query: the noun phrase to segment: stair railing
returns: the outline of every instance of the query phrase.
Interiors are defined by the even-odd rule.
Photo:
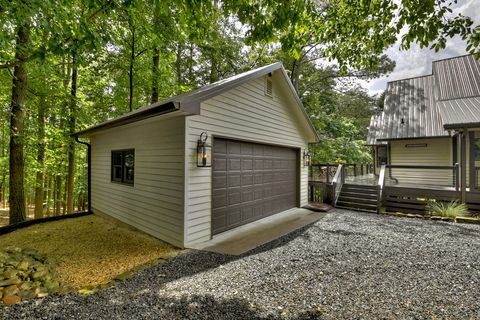
[[[336,171],[335,175],[332,180],[333,192],[334,193],[332,198],[333,200],[333,204],[336,205],[342,187],[345,181],[345,167],[343,164],[339,164],[339,165]]]
[[[380,211],[382,203],[382,195],[385,179],[385,174],[386,166],[384,163],[381,167],[379,174],[379,176],[377,186],[377,213],[380,213]]]

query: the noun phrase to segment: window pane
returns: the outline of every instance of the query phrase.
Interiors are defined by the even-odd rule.
[[[116,151],[112,152],[112,161],[113,165],[122,165],[122,163],[123,153],[121,152]]]
[[[474,155],[474,159],[475,161],[479,161],[480,159],[480,140],[479,138],[475,138],[474,143],[473,141],[474,147],[473,153]]]
[[[134,155],[133,151],[126,151],[125,154],[125,166],[128,167],[134,167]]]
[[[130,150],[124,150],[112,151],[112,172],[111,176],[112,181],[133,184],[134,176],[134,161],[135,163],[134,154],[134,149]]]
[[[113,175],[112,179],[115,181],[117,181],[121,182],[122,180],[122,167],[121,165],[119,166],[114,166],[113,169]]]
[[[132,183],[133,183],[134,179],[134,167],[125,167],[125,182]]]

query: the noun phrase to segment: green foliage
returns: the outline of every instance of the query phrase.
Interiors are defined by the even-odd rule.
[[[160,100],[244,71],[279,60],[283,61],[311,119],[321,136],[321,142],[313,148],[313,161],[328,161],[371,162],[370,150],[364,145],[369,117],[382,109],[383,98],[377,100],[353,85],[352,79],[371,79],[391,72],[396,64],[382,53],[393,43],[403,28],[406,32],[402,40],[405,49],[415,42],[438,49],[444,47],[447,38],[457,34],[466,39],[472,52],[479,52],[480,28],[472,26],[470,17],[450,16],[450,6],[448,0],[432,0],[425,3],[411,0],[394,1],[388,0],[359,1],[349,0],[314,1],[310,0],[283,1],[235,0],[222,2],[206,0],[195,1],[179,0],[45,1],[0,0],[0,193],[7,193],[9,128],[12,75],[12,68],[19,62],[15,60],[15,33],[20,24],[28,26],[31,39],[27,49],[28,90],[25,120],[26,193],[31,203],[37,181],[36,172],[44,172],[46,195],[54,189],[53,182],[58,175],[64,182],[67,172],[67,150],[71,141],[69,124],[72,117],[76,120],[76,131],[120,115],[129,110],[130,96],[134,109],[150,103],[155,86]],[[78,145],[76,154],[75,191],[79,197],[86,193],[86,151]],[[78,59],[77,95],[72,104],[71,87],[73,56]],[[38,160],[39,145],[46,145],[44,162]],[[39,140],[38,128],[45,122],[45,137]],[[40,107],[45,107],[45,119],[38,119]],[[158,57],[158,66],[151,62]]]
[[[427,209],[432,215],[448,217],[455,217],[464,215],[468,213],[468,209],[466,205],[457,201],[445,202],[441,201],[429,200],[427,205]]]

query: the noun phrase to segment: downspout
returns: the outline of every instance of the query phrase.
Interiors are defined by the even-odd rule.
[[[76,142],[87,146],[87,208],[88,212],[92,212],[91,207],[91,147],[90,143],[80,141],[78,135],[74,135],[75,140]]]

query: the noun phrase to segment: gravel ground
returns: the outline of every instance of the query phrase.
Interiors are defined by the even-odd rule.
[[[13,319],[370,319],[477,319],[480,315],[480,226],[448,223],[336,210],[320,221],[238,257],[195,251],[181,255],[166,263],[142,271],[130,279],[86,297],[73,294],[65,296],[50,296],[43,300],[29,301],[10,307],[0,306],[0,318]]]

